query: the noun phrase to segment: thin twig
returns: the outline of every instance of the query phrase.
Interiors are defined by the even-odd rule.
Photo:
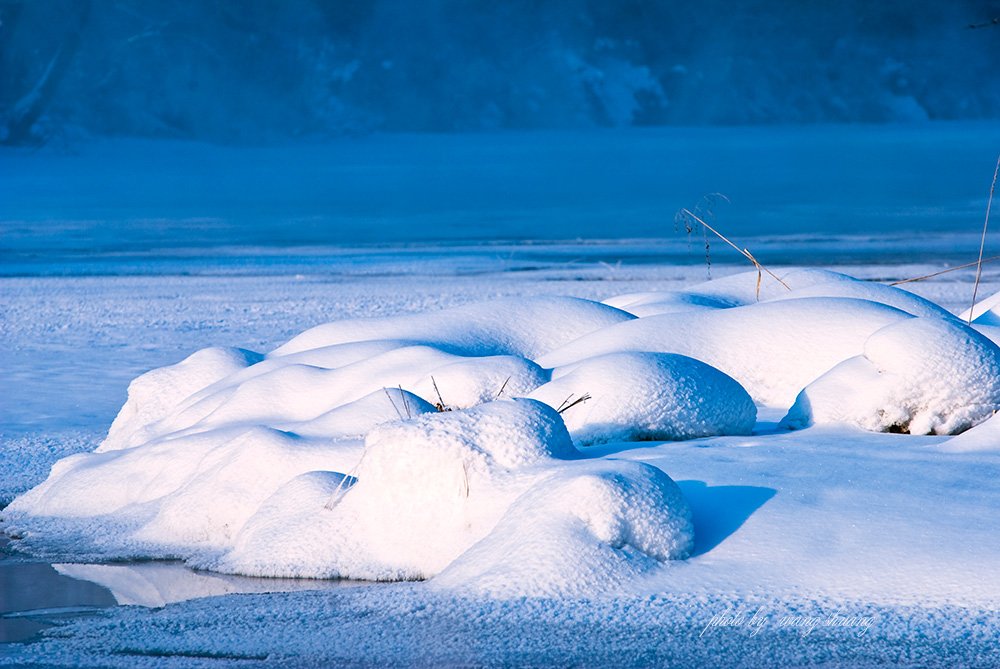
[[[731,241],[688,209],[682,209],[681,213],[689,216],[702,225],[706,229],[712,232],[752,262],[757,269],[759,276],[761,270],[766,272],[788,290],[791,291],[790,287],[772,272],[758,262],[750,253],[746,248],[742,249],[736,245]],[[759,279],[758,281],[758,300],[759,298]]]
[[[935,277],[947,273],[979,265],[980,262],[973,262],[939,271],[934,273],[918,277],[897,281],[887,285],[895,286],[911,282],[919,281]],[[995,261],[1000,260],[1000,256],[992,256],[994,257],[983,259],[981,261],[982,264]]]
[[[400,383],[398,387],[404,407],[406,411],[406,415],[408,419],[411,418],[411,413],[409,408],[408,403],[403,390]]]
[[[556,408],[557,412],[561,413],[575,393],[572,393]]]
[[[557,410],[560,414],[577,405],[578,404],[583,403],[592,398],[591,397],[590,393],[586,393],[579,398],[566,406],[562,408]]]
[[[392,399],[387,387],[382,387],[385,393],[391,404],[395,410],[400,420],[403,420],[403,416],[399,409],[395,403]]]
[[[977,294],[982,271],[982,258],[990,212],[997,176],[1000,171],[1000,157],[999,155],[992,183],[986,212],[979,256],[977,264],[977,271],[972,302],[969,313],[969,326],[972,323]]]
[[[439,401],[436,408],[439,412],[445,412],[445,405],[442,397],[435,380],[433,376],[431,377],[432,384],[437,395]]]
[[[506,380],[505,380],[495,398],[495,400],[499,399],[511,378],[509,375]]]

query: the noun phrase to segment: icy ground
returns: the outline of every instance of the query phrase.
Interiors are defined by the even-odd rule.
[[[165,578],[127,565],[58,567],[65,574],[102,584],[121,602],[151,606],[116,606],[67,617],[63,611],[36,612],[32,621],[60,624],[33,643],[5,645],[1,661],[10,664],[129,666],[257,664],[262,658],[286,667],[323,664],[420,666],[504,664],[524,665],[647,666],[651,664],[757,666],[764,664],[854,666],[992,666],[1000,649],[1000,590],[995,577],[1000,566],[1000,458],[995,451],[950,454],[945,437],[878,434],[828,424],[790,433],[775,429],[782,412],[764,410],[752,435],[687,441],[614,443],[590,447],[586,456],[646,462],[661,468],[678,482],[692,509],[696,538],[694,555],[656,579],[608,593],[566,597],[490,598],[437,587],[433,581],[304,592],[188,597],[254,589],[212,586],[204,576],[181,570]],[[5,406],[2,487],[6,500],[41,481],[56,458],[96,447],[121,404],[128,381],[147,369],[172,363],[203,347],[226,344],[267,351],[312,325],[348,317],[411,313],[505,296],[569,295],[599,300],[617,295],[679,288],[706,280],[704,264],[615,263],[616,247],[602,247],[596,263],[592,249],[565,247],[522,264],[518,249],[425,255],[400,253],[361,266],[351,257],[272,258],[265,274],[151,273],[141,276],[5,277],[3,281]],[[965,270],[907,287],[955,313],[967,308],[972,276]],[[830,267],[886,283],[941,269],[925,264]],[[981,295],[1000,290],[997,270],[988,267]],[[714,279],[746,268],[727,262],[712,265]]]

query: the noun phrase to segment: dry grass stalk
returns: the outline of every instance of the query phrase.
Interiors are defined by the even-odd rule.
[[[759,292],[762,275],[762,271],[767,273],[787,289],[791,292],[791,288],[772,272],[758,262],[752,254],[745,248],[742,249],[690,210],[685,208],[680,210],[679,215],[692,219],[713,233],[740,253],[752,262],[758,272],[757,289],[757,298],[759,301]],[[687,230],[692,230],[689,226]]]
[[[401,421],[404,418],[402,413],[392,399],[387,387],[382,387],[390,403],[393,407]]]
[[[979,259],[977,263],[977,271],[972,302],[969,313],[969,325],[973,324],[972,323],[978,290],[978,286],[981,278],[984,246],[990,213],[998,172],[1000,172],[1000,156],[998,156],[997,164],[991,186],[986,213],[979,255]]]
[[[406,411],[406,415],[407,419],[412,418],[411,413],[409,408],[408,403],[403,390],[399,384],[398,387],[403,404]]]
[[[958,266],[949,268],[930,274],[908,279],[906,279],[890,283],[889,286],[895,286],[907,283],[914,282],[936,277],[943,274],[995,261],[1000,260],[1000,256],[994,256],[989,258],[983,259],[981,261],[968,263]]]
[[[432,385],[438,398],[438,402],[435,406],[438,412],[444,412],[449,410],[446,406],[444,402],[435,380],[433,376],[431,376]]]
[[[568,404],[567,403],[573,396],[572,394],[566,398],[557,410],[560,414],[577,405],[583,403],[592,398],[589,393],[586,393],[574,401]]]
[[[365,450],[359,460],[349,472],[343,477],[332,495],[324,506],[325,509],[330,510],[334,509],[339,503],[339,501],[343,498],[342,491],[346,494],[357,481],[357,474],[367,453]]]
[[[511,378],[509,375],[506,380],[505,380],[497,394],[494,399],[494,401],[498,399],[499,399],[510,380]]]

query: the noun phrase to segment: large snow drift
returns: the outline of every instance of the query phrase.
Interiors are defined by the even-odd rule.
[[[686,500],[666,472],[643,464],[586,460],[588,444],[627,440],[678,440],[751,433],[759,404],[790,409],[784,423],[792,428],[838,420],[870,429],[957,434],[1000,410],[1000,348],[934,304],[900,290],[818,270],[790,270],[780,284],[749,272],[675,291],[622,296],[602,303],[570,298],[534,298],[477,304],[434,313],[343,321],[313,328],[268,354],[214,347],[134,380],[126,403],[100,448],[57,462],[47,480],[11,503],[3,517],[28,549],[78,553],[92,558],[179,557],[203,568],[253,575],[433,580],[486,592],[516,594],[592,591],[639,577],[691,552],[694,533]]]
[[[278,491],[245,525],[230,553],[207,567],[249,574],[397,579],[419,579],[434,576],[487,536],[489,544],[516,545],[519,550],[506,555],[489,550],[465,555],[461,562],[476,570],[514,570],[514,563],[533,558],[548,589],[571,587],[578,570],[593,570],[614,579],[617,571],[634,569],[633,563],[687,557],[694,542],[689,510],[676,485],[663,472],[645,465],[607,461],[600,472],[565,461],[578,456],[556,411],[532,400],[498,401],[465,411],[441,413],[383,426],[371,432],[353,482],[306,473]],[[546,538],[574,569],[544,568],[546,546],[530,547],[521,536],[536,524],[546,524]],[[604,551],[619,554],[623,559],[595,570],[590,553]],[[551,491],[569,485],[578,493],[570,500]],[[525,585],[514,582],[505,589],[523,590]]]
[[[248,575],[391,580],[431,578],[461,557],[462,573],[496,574],[534,563],[532,582],[477,581],[477,588],[502,594],[570,591],[603,580],[618,581],[658,567],[662,561],[687,557],[694,545],[690,511],[676,484],[660,470],[647,465],[622,462],[582,463],[558,412],[539,401],[523,399],[490,402],[468,410],[428,413],[416,418],[388,422],[371,430],[359,455],[356,443],[327,444],[258,426],[212,448],[201,434],[168,448],[162,444],[83,455],[59,463],[47,482],[16,500],[6,512],[7,519],[28,528],[24,542],[45,549],[71,531],[98,536],[93,543],[103,555],[181,557],[196,566]],[[492,544],[517,547],[517,551],[468,552],[487,536]],[[341,449],[352,453],[356,462],[346,474],[324,468],[348,469]],[[30,516],[60,517],[61,527],[53,527],[53,518],[32,523]],[[544,542],[525,541],[543,526]],[[572,503],[554,490],[573,490]],[[554,551],[561,560],[548,560]]]

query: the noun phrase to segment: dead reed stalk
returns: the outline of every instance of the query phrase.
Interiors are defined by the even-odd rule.
[[[999,155],[992,182],[988,202],[982,236],[979,257],[977,264],[977,271],[972,302],[969,312],[969,325],[971,326],[974,314],[974,310],[982,271],[983,253],[991,206],[996,184],[998,172],[1000,172],[1000,157]]]
[[[759,301],[759,293],[762,276],[762,271],[767,273],[787,289],[791,292],[791,288],[771,271],[759,263],[753,255],[749,252],[747,248],[742,249],[705,221],[695,213],[688,209],[684,208],[679,211],[677,215],[681,220],[688,219],[692,220],[703,226],[703,228],[713,233],[753,263],[758,272],[758,276],[756,290],[756,296]],[[689,233],[693,230],[692,226],[686,224],[686,228]],[[706,252],[708,247],[706,240]]]

